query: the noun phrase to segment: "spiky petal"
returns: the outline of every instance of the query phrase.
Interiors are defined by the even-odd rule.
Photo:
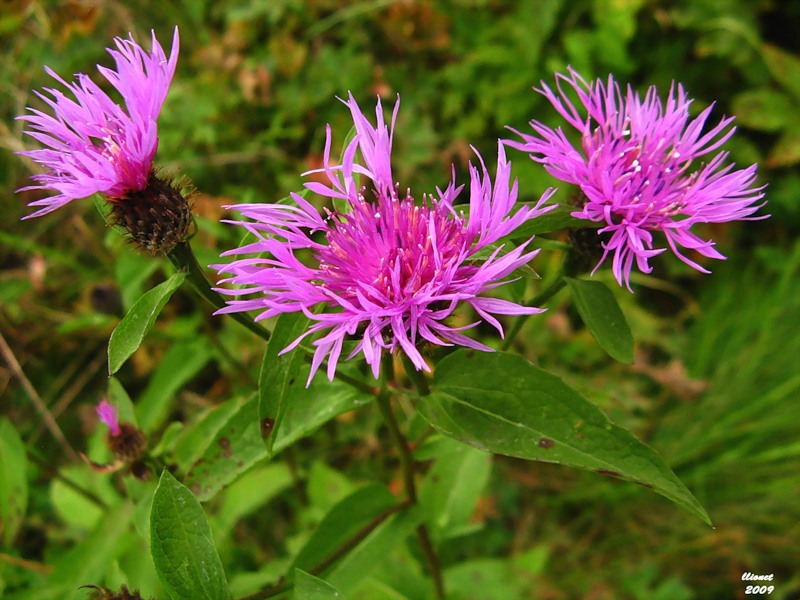
[[[122,198],[147,187],[158,142],[156,121],[169,88],[176,66],[179,48],[179,35],[176,27],[168,59],[153,32],[149,54],[132,39],[115,38],[116,50],[108,49],[116,64],[115,70],[98,66],[98,70],[117,91],[123,100],[124,108],[119,105],[85,74],[76,74],[76,82],[68,83],[49,68],[45,70],[73,96],[74,100],[57,89],[46,88],[37,94],[53,111],[53,115],[29,107],[30,113],[17,118],[29,122],[27,134],[43,144],[46,148],[22,152],[46,169],[44,173],[32,175],[35,184],[17,191],[36,189],[56,191],[55,195],[29,203],[42,208],[24,218],[42,216],[74,200],[101,193],[111,198]]]
[[[289,312],[303,311],[313,322],[308,331],[284,350],[289,351],[308,335],[317,336],[309,381],[327,356],[327,376],[332,379],[346,339],[358,341],[348,358],[362,353],[377,379],[382,352],[404,351],[417,370],[430,370],[418,348],[419,344],[460,345],[481,350],[492,350],[461,332],[477,324],[451,328],[446,321],[460,302],[471,305],[480,316],[503,334],[497,315],[534,314],[542,310],[480,295],[502,284],[512,272],[532,259],[539,250],[527,251],[529,241],[503,254],[504,247],[486,248],[525,222],[553,208],[544,206],[553,192],[549,189],[535,206],[523,206],[511,215],[517,196],[517,183],[510,181],[510,165],[500,145],[494,183],[479,156],[480,166],[470,165],[469,217],[457,213],[453,205],[463,188],[451,180],[445,189],[416,202],[409,190],[402,194],[392,177],[391,148],[399,101],[395,104],[390,126],[385,123],[380,100],[376,109],[376,126],[371,125],[351,95],[346,103],[355,124],[356,135],[344,151],[341,165],[335,165],[330,156],[331,134],[328,127],[322,172],[328,182],[311,181],[304,185],[314,194],[348,203],[346,214],[329,213],[324,217],[300,195],[292,194],[295,204],[251,204],[230,206],[250,221],[229,221],[255,234],[257,242],[225,252],[223,256],[247,256],[214,268],[226,276],[222,283],[236,285],[239,289],[221,288],[222,293],[250,298],[229,300],[227,307],[217,312],[259,311],[256,321]],[[357,186],[356,177],[369,180],[369,189]],[[479,258],[476,253],[485,248],[486,257]],[[357,149],[364,161],[355,161]]]

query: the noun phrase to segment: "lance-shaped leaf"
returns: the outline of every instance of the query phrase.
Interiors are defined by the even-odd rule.
[[[294,592],[293,596],[294,600],[344,600],[344,596],[339,592],[332,585],[321,579],[313,576],[299,569],[295,569],[294,576]]]
[[[583,321],[599,345],[615,360],[628,364],[633,363],[634,341],[628,324],[623,313],[610,289],[603,282],[577,279],[566,277],[564,278],[570,289],[577,309]]]
[[[259,461],[277,453],[340,414],[359,407],[371,401],[374,397],[338,380],[331,382],[323,377],[316,377],[307,389],[302,383],[290,386],[285,398],[286,408],[279,431],[274,431],[273,422],[258,419],[258,398],[254,396],[220,421],[214,420],[213,439],[209,442],[207,437],[204,441],[207,445],[201,456],[196,458],[185,478],[185,482],[196,494],[201,501],[207,501]],[[270,453],[263,441],[267,435],[275,438]]]
[[[259,380],[259,418],[269,432],[264,437],[268,452],[271,453],[276,435],[287,409],[287,397],[293,387],[305,387],[305,378],[300,374],[304,364],[304,354],[301,347],[282,355],[281,351],[307,330],[310,320],[302,312],[297,313],[284,313],[278,317],[263,359]]]
[[[24,444],[12,423],[4,417],[0,422],[0,529],[4,546],[10,546],[23,522],[27,506],[28,492],[28,486],[26,472],[27,462]]]
[[[432,392],[419,403],[420,412],[439,431],[483,450],[526,459],[563,464],[638,483],[670,499],[710,524],[706,511],[654,450],[638,440],[628,431],[611,423],[599,409],[557,377],[533,365],[519,355],[458,350],[437,364],[431,388]]]
[[[171,296],[184,280],[187,275],[182,272],[176,272],[167,280],[147,292],[137,300],[112,333],[109,341],[108,354],[108,363],[109,375],[116,373],[130,356],[138,349],[142,341],[153,325],[157,317]]]
[[[165,470],[162,475],[153,499],[150,522],[151,554],[160,580],[171,597],[182,600],[225,600],[231,597],[222,564],[214,544],[210,529],[201,505],[190,491]]]

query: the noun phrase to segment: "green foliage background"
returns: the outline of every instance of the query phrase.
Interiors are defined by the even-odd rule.
[[[4,2],[0,8],[0,148],[0,329],[29,381],[75,448],[99,460],[105,450],[92,409],[107,388],[106,343],[122,312],[170,271],[166,263],[138,255],[105,226],[91,202],[77,202],[47,217],[20,223],[34,195],[13,193],[27,182],[33,165],[12,153],[31,146],[15,116],[39,102],[30,91],[50,84],[44,64],[65,76],[109,62],[104,50],[114,36],[132,31],[144,43],[151,27],[166,45],[176,24],[181,31],[181,54],[175,79],[160,119],[159,163],[193,180],[200,230],[193,245],[205,265],[239,242],[234,231],[218,223],[225,204],[276,200],[301,187],[299,173],[320,166],[327,122],[340,143],[350,128],[347,111],[335,98],[351,91],[365,109],[379,95],[386,106],[402,97],[395,138],[395,175],[419,195],[447,182],[451,163],[463,175],[474,145],[490,162],[506,125],[522,129],[530,118],[555,121],[553,110],[529,88],[570,64],[588,78],[613,74],[641,91],[653,83],[665,93],[673,79],[685,84],[696,112],[716,101],[715,117],[735,113],[740,130],[727,147],[737,164],[760,163],[759,180],[767,185],[769,220],[708,228],[728,262],[708,265],[715,273],[706,277],[660,256],[653,276],[636,278],[637,294],[617,293],[637,340],[637,359],[632,367],[613,363],[579,324],[574,307],[558,296],[545,318],[530,319],[515,349],[596,400],[610,417],[656,449],[704,504],[717,527],[711,530],[655,495],[630,484],[549,465],[499,458],[489,472],[472,456],[449,460],[484,473],[459,526],[439,531],[449,587],[454,598],[742,598],[742,572],[775,573],[775,598],[796,598],[800,592],[799,374],[800,338],[800,53],[800,3],[774,0],[461,0],[443,1],[249,0],[144,2]],[[1,412],[12,422],[27,448],[27,507],[21,528],[0,552],[0,593],[12,598],[85,597],[73,584],[131,582],[151,594],[162,593],[142,544],[148,530],[142,510],[121,499],[144,494],[138,483],[91,472],[54,442],[10,363],[0,365]],[[245,594],[274,579],[334,502],[371,477],[396,485],[376,410],[369,408],[333,420],[289,452],[261,464],[205,505],[231,587]],[[151,427],[160,434],[170,421],[194,423],[205,410],[252,391],[264,348],[236,326],[221,322],[182,289],[170,301],[144,345],[118,373],[126,391],[151,410]],[[349,598],[417,598],[426,593],[410,549],[379,565]],[[523,197],[532,200],[554,181],[521,154],[511,154]],[[532,265],[546,279],[560,264],[559,251],[545,249]],[[108,508],[102,511],[55,476],[53,470],[91,490]],[[2,483],[21,477],[6,463]],[[235,375],[242,366],[251,380]]]

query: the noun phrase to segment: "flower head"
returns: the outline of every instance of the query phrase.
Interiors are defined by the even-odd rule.
[[[478,323],[452,328],[446,321],[460,301],[468,304],[503,335],[497,315],[531,314],[542,311],[480,294],[498,286],[516,269],[531,260],[538,251],[526,251],[528,242],[502,254],[503,247],[488,247],[526,221],[550,210],[542,207],[553,191],[547,191],[534,207],[522,207],[510,216],[517,194],[517,183],[510,183],[510,166],[500,145],[494,185],[480,156],[480,168],[470,165],[469,216],[457,213],[452,204],[463,188],[451,180],[446,188],[415,202],[409,189],[403,194],[391,175],[391,148],[399,101],[395,105],[390,127],[384,121],[381,103],[377,103],[375,127],[369,122],[351,95],[346,103],[355,123],[356,135],[344,151],[341,165],[335,165],[330,158],[331,132],[328,126],[323,173],[328,182],[308,182],[304,186],[317,195],[346,203],[347,211],[321,214],[299,194],[291,194],[295,204],[249,204],[230,207],[253,221],[231,221],[256,235],[257,242],[226,252],[223,256],[252,255],[215,268],[227,276],[222,282],[243,287],[219,290],[232,296],[253,295],[249,298],[232,300],[219,312],[260,311],[257,320],[300,310],[315,323],[283,351],[289,351],[308,335],[321,334],[312,344],[316,347],[309,380],[328,356],[327,375],[332,379],[346,338],[358,342],[348,359],[361,352],[378,378],[382,351],[403,350],[417,370],[429,370],[419,350],[418,344],[460,345],[487,351],[492,349],[460,333]],[[358,178],[370,180],[368,185],[359,187]],[[356,161],[357,149],[364,161]],[[485,248],[483,259],[476,255]],[[321,313],[313,309],[323,304]]]
[[[691,164],[697,159],[714,152],[734,134],[733,117],[724,118],[707,132],[702,132],[713,106],[709,106],[693,119],[689,117],[690,100],[682,86],[673,84],[664,103],[654,87],[649,88],[643,100],[628,86],[625,96],[612,76],[589,84],[571,68],[568,75],[556,74],[556,92],[544,83],[537,91],[545,96],[562,116],[580,135],[580,145],[573,145],[560,127],[553,129],[535,120],[530,122],[535,134],[518,133],[523,141],[505,141],[508,145],[527,152],[554,177],[579,186],[584,197],[581,208],[571,214],[576,217],[605,224],[597,233],[606,237],[599,265],[613,252],[612,269],[618,282],[630,288],[629,280],[634,261],[641,272],[652,272],[648,259],[667,250],[655,244],[653,231],[662,232],[669,248],[685,263],[702,272],[709,272],[681,252],[682,247],[710,258],[725,259],[714,247],[714,242],[703,240],[689,230],[697,223],[718,223],[747,218],[759,209],[764,187],[753,188],[757,165],[735,171],[733,164],[725,164],[728,152],[720,151],[694,169]],[[577,95],[579,107],[572,103],[562,84]]]
[[[115,38],[116,50],[108,49],[116,64],[116,70],[97,66],[101,74],[118,91],[124,102],[124,108],[119,105],[85,74],[76,74],[77,82],[68,83],[47,67],[46,72],[68,90],[75,99],[68,98],[61,90],[47,88],[37,95],[53,110],[53,115],[31,108],[30,113],[17,118],[29,122],[28,134],[47,148],[22,152],[47,170],[31,177],[37,183],[17,191],[34,189],[53,190],[56,194],[29,204],[43,207],[25,218],[37,217],[48,213],[74,200],[101,193],[115,200],[147,188],[158,143],[156,120],[169,88],[177,63],[179,40],[177,27],[173,39],[171,53],[168,59],[153,33],[150,53],[145,52],[133,39]]]
[[[130,422],[119,422],[117,409],[104,398],[97,406],[95,410],[100,420],[109,428],[106,438],[109,448],[118,460],[130,463],[137,461],[146,452],[147,444],[145,434]],[[105,472],[108,466],[97,465],[86,459],[89,464],[98,467],[101,471]]]
[[[121,431],[116,408],[104,398],[97,406],[95,409],[99,419],[107,426],[112,437],[119,436]]]

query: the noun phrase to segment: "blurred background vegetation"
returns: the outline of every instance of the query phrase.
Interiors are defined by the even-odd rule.
[[[0,188],[0,329],[27,378],[77,451],[103,445],[92,409],[106,389],[106,346],[109,334],[131,302],[170,272],[165,262],[138,255],[106,227],[91,201],[77,202],[46,217],[20,223],[34,194],[13,192],[27,183],[33,164],[13,153],[33,144],[14,117],[39,104],[31,90],[51,85],[44,64],[66,77],[110,62],[104,48],[131,31],[146,48],[151,28],[166,45],[176,24],[181,30],[181,52],[176,75],[160,119],[159,165],[194,182],[199,231],[193,246],[205,265],[239,241],[220,221],[225,203],[277,201],[302,185],[299,173],[320,166],[326,122],[340,144],[350,127],[347,111],[335,98],[351,91],[366,110],[377,95],[389,106],[399,93],[402,101],[395,137],[395,177],[418,194],[446,183],[452,163],[463,176],[474,145],[491,163],[505,125],[523,129],[531,117],[555,123],[554,111],[530,88],[571,64],[588,78],[613,74],[641,91],[653,83],[665,94],[674,79],[686,85],[696,112],[716,101],[715,118],[734,113],[740,130],[726,148],[741,167],[758,161],[772,219],[708,228],[728,262],[707,265],[715,273],[704,277],[675,260],[659,256],[653,276],[635,278],[637,294],[618,293],[637,340],[637,361],[632,367],[614,363],[597,347],[564,298],[556,297],[546,317],[528,322],[515,348],[572,384],[659,452],[703,503],[717,526],[712,530],[647,490],[588,473],[499,457],[468,527],[445,543],[443,557],[453,598],[639,599],[744,598],[743,572],[774,573],[775,598],[800,598],[800,368],[800,170],[800,2],[773,0],[458,0],[449,1],[241,0],[12,2],[0,4]],[[272,485],[257,480],[208,505],[228,573],[251,572],[233,581],[242,594],[269,580],[270,569],[335,500],[362,478],[389,474],[376,414],[369,409],[339,418],[272,465]],[[119,492],[119,482],[70,459],[50,435],[11,366],[0,362],[0,406],[25,441],[31,459],[29,504],[23,528],[0,552],[0,594],[32,590],[65,555],[85,547],[86,576],[112,580],[123,572],[148,591],[158,590],[129,531],[106,557],[93,555],[99,511],[53,475],[55,468],[107,500]],[[263,347],[180,291],[170,302],[146,344],[120,374],[130,395],[166,406],[171,420],[190,420],[203,409],[254,387],[235,374],[241,365],[256,379]],[[359,598],[416,598],[419,575],[401,559],[366,582]],[[524,199],[533,199],[554,182],[525,156],[511,152]],[[546,279],[562,261],[558,250],[544,250],[533,266]]]

